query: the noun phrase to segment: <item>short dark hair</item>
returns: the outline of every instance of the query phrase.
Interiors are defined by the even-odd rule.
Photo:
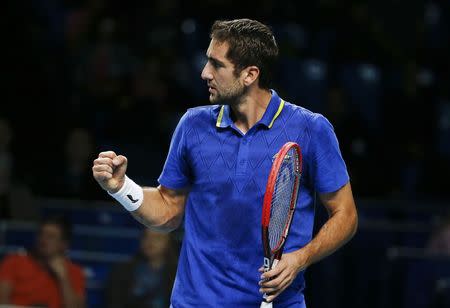
[[[227,42],[229,46],[227,57],[236,67],[235,73],[238,74],[245,68],[249,66],[254,65],[260,69],[259,84],[261,88],[267,89],[271,88],[273,72],[278,56],[278,47],[272,30],[266,25],[258,21],[250,19],[235,19],[233,20],[218,20],[213,23],[210,34],[210,38],[222,42]]]
[[[53,216],[47,216],[42,218],[39,223],[39,230],[41,230],[43,226],[48,225],[56,225],[61,231],[62,237],[64,241],[69,242],[71,242],[70,241],[72,237],[72,225],[68,218],[64,216],[55,215]]]

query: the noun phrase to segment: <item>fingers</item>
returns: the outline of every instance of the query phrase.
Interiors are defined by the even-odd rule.
[[[285,268],[286,267],[284,263],[283,262],[279,262],[277,266],[273,267],[269,271],[265,272],[261,275],[261,279],[265,280],[269,280],[280,274]]]
[[[100,173],[101,172],[113,173],[113,167],[108,164],[94,164],[93,168],[92,168],[94,172]]]
[[[278,292],[272,293],[274,294],[267,293],[268,296],[266,297],[266,301],[271,302],[284,291],[287,286],[287,285],[285,286],[277,291]]]
[[[262,293],[268,294],[267,295],[266,301],[271,302],[289,286],[293,279],[290,274],[287,264],[283,262],[278,262],[277,266],[266,272],[264,272],[264,266],[259,269],[260,273],[262,269],[261,281],[258,283],[261,287],[259,291]]]
[[[113,176],[114,170],[113,159],[110,157],[116,157],[114,152],[110,151],[112,152],[104,152],[100,153],[98,158],[94,160],[93,167],[92,167],[94,178],[95,178],[99,181],[106,181],[112,178]]]
[[[99,158],[108,158],[113,159],[117,156],[115,152],[113,151],[106,151],[99,153]]]
[[[113,176],[112,173],[104,171],[98,172],[95,171],[94,173],[94,177],[99,181],[105,181],[111,179],[112,179]]]
[[[260,283],[261,289],[260,287],[260,292],[270,294],[276,292],[287,285],[289,283],[288,274],[282,273],[279,276],[269,281],[261,281]]]
[[[94,166],[101,165],[106,165],[111,167],[112,169],[113,165],[112,160],[111,158],[100,158],[100,157],[94,160]]]
[[[94,166],[101,165],[107,165],[114,169],[117,167],[127,164],[127,159],[125,156],[121,155],[117,155],[113,152],[112,151],[108,151],[106,152],[101,152],[98,157],[98,158],[94,160]]]
[[[107,151],[99,153],[98,158],[94,160],[92,168],[93,175],[95,179],[103,189],[109,192],[113,193],[118,191],[122,187],[124,182],[127,165],[127,158],[122,155],[118,155],[112,151]]]
[[[119,155],[115,157],[112,161],[114,165],[115,166],[119,166],[123,165],[127,163],[127,159],[126,157],[122,155]]]
[[[261,283],[265,286],[260,288],[260,293],[265,294],[267,295],[266,300],[269,302],[271,302],[279,295],[289,286],[292,281],[292,280],[289,279],[288,275],[279,275],[281,276],[269,282],[263,283]]]
[[[94,177],[95,178],[100,181],[105,181],[111,179],[113,174],[113,166],[112,159],[108,157],[100,158],[100,157],[96,159],[95,158],[94,163],[92,168]]]

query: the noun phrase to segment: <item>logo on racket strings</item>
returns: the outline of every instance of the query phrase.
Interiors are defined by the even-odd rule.
[[[287,154],[286,154],[283,160],[284,164],[285,163],[291,162],[290,161],[292,157],[291,155]],[[277,153],[275,154],[274,154],[272,158],[272,162],[274,162],[278,156],[278,153]]]

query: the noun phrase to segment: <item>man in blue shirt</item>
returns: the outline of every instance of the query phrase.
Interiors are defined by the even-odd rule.
[[[278,54],[278,48],[272,32],[266,25],[251,19],[239,19],[227,21],[216,21],[211,28],[211,41],[206,54],[208,60],[201,75],[208,85],[211,105],[192,108],[185,113],[174,132],[169,152],[157,188],[142,188],[126,176],[127,158],[110,151],[100,153],[93,166],[94,177],[104,189],[122,204],[137,219],[148,227],[167,232],[175,229],[184,221],[185,233],[171,300],[172,307],[259,307],[263,293],[269,294],[268,301],[273,301],[277,307],[306,307],[303,295],[304,281],[303,272],[308,266],[334,252],[352,237],[356,229],[357,215],[347,171],[331,124],[322,116],[283,100],[271,87],[271,76]],[[264,192],[273,157],[286,141],[298,142],[303,151],[303,170],[297,207],[282,258],[276,268],[261,274],[263,255],[261,240],[261,214]],[[329,219],[312,240],[314,198],[316,191],[329,213]]]

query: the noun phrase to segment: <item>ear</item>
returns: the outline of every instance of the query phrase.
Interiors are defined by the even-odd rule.
[[[255,80],[257,80],[259,76],[260,71],[258,67],[256,66],[249,66],[242,71],[243,77],[244,78],[243,81],[245,86],[248,86],[255,82]]]

